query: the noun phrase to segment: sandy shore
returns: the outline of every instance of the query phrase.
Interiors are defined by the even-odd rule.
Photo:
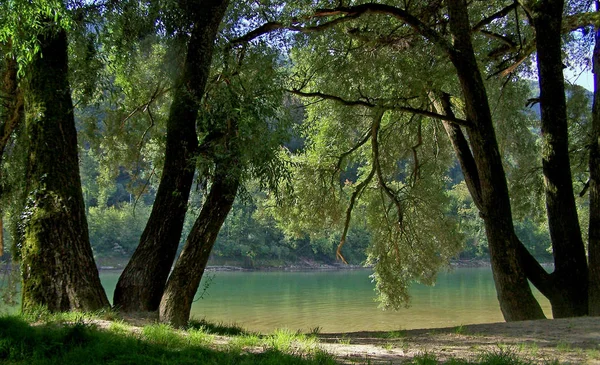
[[[425,353],[435,355],[441,362],[452,358],[475,360],[486,352],[497,352],[501,351],[515,353],[521,358],[541,364],[548,364],[556,360],[561,364],[600,364],[600,317],[584,317],[563,319],[468,325],[458,327],[382,332],[329,333],[319,335],[323,348],[327,351],[334,354],[344,363],[357,363],[358,359],[364,363],[367,359],[372,364],[400,364],[410,361],[417,355]]]

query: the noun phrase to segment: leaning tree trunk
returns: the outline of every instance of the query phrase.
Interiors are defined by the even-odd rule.
[[[158,309],[161,296],[179,244],[195,169],[195,155],[198,145],[195,125],[198,112],[198,104],[204,91],[209,72],[217,31],[228,5],[228,0],[206,0],[199,1],[195,23],[189,42],[182,75],[175,90],[167,125],[167,136],[164,167],[152,211],[137,248],[118,281],[114,295],[114,306],[124,311],[154,311]],[[187,7],[187,1],[180,1],[182,7]]]
[[[552,278],[553,290],[545,294],[551,302],[554,318],[577,316],[582,316],[588,314],[588,273],[585,249],[581,233],[573,190],[568,145],[568,131],[561,44],[562,36],[561,29],[564,0],[547,0],[538,2],[533,8],[533,22],[536,33],[538,74],[540,82],[541,123],[543,166],[547,215],[555,265],[555,269]]]
[[[26,311],[39,306],[45,306],[51,311],[84,310],[96,310],[110,305],[100,282],[89,241],[79,170],[77,150],[77,139],[68,76],[67,36],[64,30],[39,35],[41,57],[37,55],[30,66],[26,96],[28,111],[26,122],[29,146],[27,172],[27,201],[23,214],[24,224],[21,252],[22,284],[22,308]]]
[[[594,91],[592,118],[592,123],[590,137],[590,145],[589,167],[590,171],[589,190],[589,220],[588,235],[589,297],[588,301],[589,315],[594,316],[600,316],[600,148],[599,144],[600,132],[600,30],[596,27],[595,44],[593,55]],[[600,2],[596,1],[596,10],[600,12]]]
[[[495,283],[500,306],[505,320],[510,321],[545,318],[542,310],[532,293],[524,271],[520,264],[519,255],[520,242],[514,232],[510,202],[505,174],[498,147],[485,88],[476,60],[472,44],[467,8],[465,0],[449,0],[448,5],[450,28],[454,41],[454,47],[449,53],[450,58],[457,71],[465,101],[466,118],[474,125],[468,129],[469,140],[477,169],[482,210],[480,214],[484,221]]]
[[[169,278],[160,304],[159,313],[159,320],[180,328],[188,323],[192,304],[211,252],[219,231],[233,204],[240,181],[240,177],[235,157],[216,164],[215,175],[208,196],[194,225],[187,239],[184,247]]]

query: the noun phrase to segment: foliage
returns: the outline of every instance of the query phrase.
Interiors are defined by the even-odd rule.
[[[144,326],[140,335],[133,331],[124,332],[122,326],[112,326],[107,330],[100,330],[94,325],[82,321],[74,323],[31,325],[19,317],[0,317],[0,359],[15,364],[49,364],[53,363],[70,364],[103,364],[107,363],[148,364],[194,364],[199,362],[218,364],[292,364],[296,365],[313,364],[336,364],[330,355],[317,350],[294,354],[267,347],[262,353],[245,353],[233,349],[213,348],[206,343],[204,336],[197,336],[194,331],[187,333],[180,332],[163,325]]]
[[[135,205],[131,203],[126,203],[119,207],[91,207],[88,211],[90,241],[96,255],[100,254],[111,257],[130,257],[138,243],[140,237],[150,213],[151,207],[143,204]]]
[[[60,29],[70,29],[73,25],[73,21],[63,1],[57,0],[39,0],[33,1],[12,0],[8,1],[3,1],[0,5],[0,44],[11,44],[10,53],[16,60],[19,66],[19,75],[23,75],[26,67],[30,64],[40,51],[39,36],[50,32],[56,32]]]

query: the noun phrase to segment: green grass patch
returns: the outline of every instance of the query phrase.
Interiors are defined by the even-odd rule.
[[[193,319],[188,322],[188,328],[200,329],[207,333],[226,336],[237,336],[249,333],[240,326],[236,324],[232,324],[216,323],[209,322],[204,319],[200,320]]]
[[[440,362],[435,354],[427,353],[427,352],[416,355],[409,364],[414,365],[437,365],[441,364],[448,365],[531,365],[538,364],[538,362],[522,357],[513,349],[501,346],[496,350],[483,353],[477,361],[468,361],[460,359],[450,359],[444,362]],[[551,365],[558,364],[558,361],[550,361],[545,364]]]
[[[0,363],[15,364],[66,364],[109,364],[113,365],[126,364],[152,365],[157,364],[233,364],[248,365],[252,364],[267,365],[330,365],[337,364],[331,356],[321,351],[313,351],[309,353],[288,353],[281,350],[290,349],[283,342],[294,337],[282,332],[273,335],[272,339],[279,348],[266,346],[262,352],[258,353],[235,351],[227,348],[217,349],[210,346],[213,336],[202,329],[195,328],[188,331],[177,331],[166,325],[152,325],[144,327],[140,333],[130,330],[126,324],[116,322],[104,331],[81,321],[72,323],[68,321],[60,323],[53,320],[48,323],[41,323],[37,319],[34,326],[21,317],[15,316],[0,317]]]

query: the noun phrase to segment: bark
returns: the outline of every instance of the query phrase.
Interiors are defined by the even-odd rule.
[[[485,88],[475,57],[472,43],[466,2],[462,0],[448,0],[450,27],[455,46],[449,50],[450,59],[456,69],[465,101],[465,112],[468,121],[475,126],[467,129],[471,149],[478,173],[482,209],[480,213],[484,221],[489,246],[491,263],[498,297],[504,318],[508,321],[536,319],[545,317],[539,304],[533,296],[527,279],[519,260],[519,251],[521,244],[514,232],[508,189],[493,125]]]
[[[0,92],[0,163],[2,163],[5,152],[13,134],[17,128],[21,125],[24,119],[24,110],[23,95],[19,87],[17,78],[18,66],[15,58],[6,55],[12,46],[10,39],[1,50],[4,56],[3,63],[0,67],[2,70]],[[5,247],[4,245],[3,224],[3,211],[4,207],[0,207],[0,256],[3,256]],[[4,193],[3,184],[0,183],[0,198]],[[0,182],[2,181],[2,177],[0,173]]]
[[[590,316],[600,316],[600,148],[599,144],[600,132],[600,30],[596,27],[595,42],[593,57],[594,89],[591,132],[590,139],[590,146],[589,167],[590,171],[589,190],[589,217],[588,238],[589,282],[589,298],[588,307]],[[600,12],[600,2],[596,1],[596,10]]]
[[[124,311],[153,311],[157,310],[179,243],[195,168],[195,156],[198,145],[195,125],[198,112],[199,102],[204,90],[208,77],[217,31],[228,5],[228,0],[205,0],[198,3],[198,9],[190,8],[195,14],[195,22],[189,42],[182,75],[176,88],[167,123],[167,135],[165,161],[158,190],[151,214],[137,248],[118,281],[114,295],[114,305]],[[191,6],[185,0],[180,3],[185,9]]]
[[[29,142],[27,173],[27,202],[24,213],[24,235],[21,249],[22,287],[22,309],[26,311],[44,305],[51,311],[85,310],[90,311],[110,306],[100,282],[89,241],[79,170],[77,150],[77,139],[68,77],[67,36],[65,30],[47,32],[39,37],[42,56],[37,55],[30,68],[26,96],[29,112],[26,121],[26,126]]]
[[[586,315],[588,311],[588,273],[585,249],[581,235],[573,189],[568,146],[568,131],[561,44],[561,23],[564,4],[564,0],[548,0],[538,2],[533,8],[533,22],[536,33],[538,74],[540,82],[541,124],[544,183],[545,182],[546,207],[555,265],[555,270],[552,275],[552,291],[545,293],[551,303],[554,318]]]
[[[16,60],[12,57],[4,56],[4,64],[2,68],[2,83],[0,93],[1,109],[2,113],[0,117],[0,160],[2,160],[3,155],[10,140],[12,134],[23,120],[24,116],[23,94],[18,86],[17,74],[18,66]],[[7,51],[11,49],[11,42],[9,41],[5,47]]]
[[[460,127],[447,121],[442,121],[443,125],[452,145],[456,155],[468,189],[477,208],[481,211],[484,209],[482,204],[481,195],[481,187],[476,164],[468,143]],[[454,116],[451,106],[449,95],[444,92],[440,97],[441,104],[440,109],[448,116]]]
[[[188,237],[181,253],[170,276],[160,303],[159,314],[160,321],[179,327],[185,326],[188,322],[192,304],[207,263],[211,251],[221,227],[233,204],[240,181],[239,168],[235,152],[230,156],[216,164],[214,177],[208,196],[194,225]]]

